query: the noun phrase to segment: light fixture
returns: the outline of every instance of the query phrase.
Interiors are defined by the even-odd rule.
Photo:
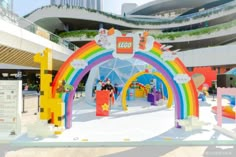
[[[4,77],[8,77],[9,74],[7,73],[2,73],[3,78]]]
[[[162,49],[167,45],[164,44],[159,48]]]
[[[182,49],[178,49],[173,51],[172,52],[176,53],[180,51]]]
[[[163,50],[168,50],[174,46],[172,45],[163,45],[159,48]]]
[[[172,45],[168,45],[166,46],[162,49],[167,50],[173,47]]]

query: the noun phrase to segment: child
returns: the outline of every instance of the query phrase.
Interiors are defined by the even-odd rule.
[[[103,81],[99,80],[96,86],[96,90],[101,90],[102,88],[102,82]]]

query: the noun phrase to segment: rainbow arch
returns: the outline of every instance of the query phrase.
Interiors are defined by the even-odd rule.
[[[61,98],[65,103],[65,127],[69,129],[72,125],[72,109],[73,97],[75,93],[75,90],[70,93],[59,94],[55,92],[62,80],[65,80],[67,84],[74,86],[76,90],[76,88],[81,80],[88,71],[97,65],[101,63],[110,59],[114,58],[112,54],[114,50],[105,49],[97,45],[95,41],[91,41],[91,42],[87,44],[79,49],[68,58],[66,62],[62,65],[57,74],[52,84],[52,98]],[[164,61],[161,57],[162,52],[160,43],[154,42],[152,50],[146,52],[140,51],[135,52],[133,58],[139,59],[148,63],[158,70],[167,80],[173,92],[174,100],[175,104],[176,116],[175,114],[176,119],[183,119],[189,116],[199,116],[199,112],[197,92],[194,84],[192,80],[188,82],[183,84],[179,84],[172,79],[178,74],[188,74],[187,70],[183,63],[177,58],[172,61]],[[73,68],[71,64],[75,59],[85,60],[89,64],[83,69],[77,69]]]
[[[170,108],[172,106],[173,98],[172,91],[167,81],[163,75],[161,73],[157,72],[151,73],[143,71],[139,72],[133,75],[126,83],[122,91],[121,99],[122,101],[122,106],[124,110],[127,110],[127,100],[126,102],[127,91],[131,83],[138,77],[142,75],[147,74],[153,75],[157,77],[161,80],[162,80],[164,85],[165,85],[167,89],[168,97],[167,108]]]

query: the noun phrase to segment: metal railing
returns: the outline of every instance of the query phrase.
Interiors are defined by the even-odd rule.
[[[182,24],[186,22],[193,22],[193,20],[208,20],[204,18],[210,18],[215,15],[217,15],[220,13],[227,13],[230,11],[232,12],[235,8],[236,10],[236,1],[234,1],[222,5],[205,10],[199,12],[186,15],[184,15],[174,18],[172,17],[168,18],[149,18],[137,18],[138,16],[135,18],[130,15],[123,16],[111,13],[104,12],[95,10],[88,9],[81,7],[73,7],[66,5],[54,5],[44,6],[33,11],[25,16],[26,17],[30,16],[32,14],[38,10],[46,8],[55,7],[57,7],[59,9],[74,9],[85,10],[88,12],[100,14],[113,19],[116,20],[120,20],[131,24],[140,25],[154,25],[161,26],[173,24]],[[153,17],[155,16],[151,16],[149,17]]]
[[[175,19],[181,20],[193,18],[194,19],[200,18],[211,15],[216,14],[222,11],[226,11],[228,10],[235,9],[236,5],[236,1],[232,1],[234,2],[231,2],[218,6],[202,11],[194,13],[188,15],[184,15],[180,16],[177,18]]]
[[[185,37],[183,38],[186,40],[195,39],[199,39],[199,37],[203,38],[209,38],[210,36],[214,37],[218,36],[222,36],[222,31],[224,33],[223,36],[227,34],[229,31],[232,33],[232,31],[235,32],[236,24],[236,20],[234,20],[229,22],[221,24],[220,24],[213,26],[205,27],[192,30],[182,31],[171,32],[163,33],[151,33],[150,31],[150,35],[154,37],[155,39],[163,41],[173,41],[179,38]],[[98,30],[79,30],[77,31],[64,32],[60,34],[59,35],[59,36],[67,40],[72,41],[79,41],[88,40],[95,37],[95,34],[98,34]],[[138,30],[131,31],[133,30],[121,30],[122,34],[132,33],[136,31]]]
[[[150,16],[150,18],[142,18],[142,16],[139,17],[139,15],[131,16],[133,15],[127,15],[127,18],[132,21],[152,22],[160,22],[159,24],[173,23],[177,23],[189,21],[191,19],[196,19],[203,18],[207,16],[213,15],[223,11],[227,11],[236,8],[236,1],[232,1],[234,2],[231,2],[215,7],[205,10],[198,12],[192,13],[187,15],[183,15],[179,16],[174,19],[172,18],[174,17],[160,17]],[[138,17],[140,18],[137,18]]]
[[[0,18],[3,20],[13,24],[28,31],[51,41],[57,44],[67,48],[73,51],[77,50],[78,48],[77,46],[72,43],[68,41],[63,39],[57,35],[54,34],[39,26],[34,23],[29,21],[24,18],[20,17],[14,13],[10,11],[5,9],[5,8],[0,7]]]
[[[30,111],[33,111],[31,110],[30,109],[26,107],[26,99],[28,98],[33,98],[31,97],[36,98],[37,98],[37,106],[33,106],[35,107],[31,106],[36,104],[33,104],[30,105],[32,110],[33,107],[34,111],[33,110],[34,114],[37,114],[39,112],[40,98],[40,94],[36,91],[22,91],[22,113],[26,113]]]
[[[40,111],[40,93],[39,93],[36,91],[24,91],[23,89],[22,94],[22,113],[36,114],[35,115]],[[74,98],[74,99],[78,99],[82,97],[83,97],[85,90],[84,88],[78,88],[75,93]],[[32,98],[36,100],[37,98],[37,102],[33,101],[33,102],[31,101],[30,103],[29,99]]]

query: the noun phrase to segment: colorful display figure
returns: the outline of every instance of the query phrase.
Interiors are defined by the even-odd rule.
[[[64,79],[57,89],[57,92],[60,93],[67,93],[72,91],[73,89],[74,91],[74,87],[71,85],[66,84],[65,80]]]
[[[150,82],[151,90],[151,92],[154,92],[154,89],[156,92],[156,79],[152,79]]]
[[[140,38],[139,45],[139,49],[144,50],[146,49],[147,38],[149,34],[146,30],[145,33],[144,31],[142,35],[140,32],[139,37]]]
[[[208,92],[209,86],[206,84],[204,84],[198,98],[202,100],[202,101],[206,101],[206,96],[210,95],[209,94]]]
[[[116,100],[119,95],[118,85],[115,83],[114,86],[114,94]]]
[[[99,31],[99,35],[98,44],[103,47],[109,46],[110,44],[108,40],[108,35],[105,29],[101,28]]]
[[[157,92],[156,85],[156,79],[152,79],[150,82],[151,89],[149,94],[148,92],[147,101],[152,103],[150,104],[155,106],[157,105],[156,101],[158,101],[162,99],[164,99],[163,92],[163,88],[161,84],[160,87],[160,88]]]
[[[62,131],[57,127],[64,127],[64,123],[65,117],[64,119],[65,110],[65,106],[63,101],[59,98],[52,98],[52,94],[51,92],[52,90],[50,85],[52,81],[52,53],[50,49],[46,48],[43,52],[44,53],[37,53],[34,57],[34,62],[39,63],[40,65],[40,120],[44,120],[49,122],[48,123],[54,124],[54,125],[57,129],[56,131],[55,129],[55,134],[60,134]],[[65,85],[65,81],[63,82],[62,80],[63,87],[61,87],[61,89],[63,88],[63,91],[69,91],[68,87],[64,87]],[[74,89],[69,89],[72,90]]]

